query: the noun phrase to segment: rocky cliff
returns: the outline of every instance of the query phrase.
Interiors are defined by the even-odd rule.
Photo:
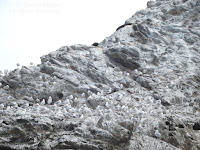
[[[136,13],[121,26],[111,36],[106,38],[100,43],[96,43],[92,46],[80,45],[64,46],[57,50],[41,57],[41,64],[36,66],[23,67],[15,70],[4,76],[0,76],[0,149],[5,150],[33,149],[58,150],[64,149],[85,150],[172,150],[180,149],[185,150],[200,150],[200,1],[196,0],[157,0],[147,2],[147,8]]]

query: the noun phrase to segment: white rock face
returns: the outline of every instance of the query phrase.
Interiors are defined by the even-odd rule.
[[[24,67],[11,71],[5,71],[5,76],[0,76],[0,149],[58,149],[103,150],[145,150],[149,149],[156,150],[165,149],[174,150],[179,149],[192,150],[196,150],[200,149],[200,34],[200,8],[198,0],[157,0],[147,2],[147,8],[138,12],[130,18],[109,37],[94,46],[79,45],[65,46],[47,55],[41,57],[41,64],[37,66]]]

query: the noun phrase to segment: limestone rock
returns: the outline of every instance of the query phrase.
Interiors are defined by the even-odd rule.
[[[200,149],[200,49],[200,11],[199,0],[158,0],[154,1],[148,1],[146,9],[139,11],[130,18],[111,35],[99,43],[95,43],[91,46],[81,45],[64,46],[55,51],[41,57],[41,64],[22,67],[9,72],[5,69],[5,75],[0,74],[0,149],[61,149],[94,150],[141,150],[152,149],[156,150],[165,149],[174,150],[178,149],[191,150],[196,150]]]

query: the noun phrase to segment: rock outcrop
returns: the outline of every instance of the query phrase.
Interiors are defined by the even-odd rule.
[[[57,50],[41,57],[41,64],[36,66],[23,67],[15,70],[5,75],[0,76],[0,149],[5,150],[32,149],[58,150],[63,149],[86,150],[159,150],[163,149],[170,150],[182,149],[183,150],[200,150],[200,5],[198,0],[157,0],[155,1],[148,1],[146,9],[139,11],[118,28],[116,32],[102,41],[92,46],[80,45],[64,46]]]

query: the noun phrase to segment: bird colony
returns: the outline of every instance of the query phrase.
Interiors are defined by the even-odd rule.
[[[12,71],[6,70],[0,74],[0,149],[18,150],[31,149],[59,150],[63,149],[86,150],[159,150],[163,149],[168,150],[200,150],[200,4],[200,0],[157,0],[155,1],[148,1],[146,9],[139,11],[126,21],[124,25],[111,35],[98,44],[90,46],[80,44],[69,46],[64,46],[53,52],[41,57],[41,64],[35,66],[32,62],[29,66],[21,66],[17,64],[18,68]]]

